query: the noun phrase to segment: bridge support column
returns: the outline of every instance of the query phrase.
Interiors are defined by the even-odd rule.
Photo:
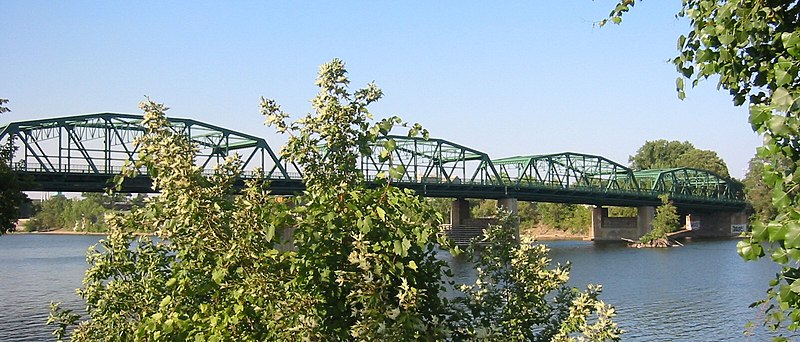
[[[637,217],[609,217],[608,209],[598,206],[592,207],[592,224],[591,239],[594,241],[619,241],[624,238],[634,240],[638,239],[643,235],[651,231],[651,225],[655,212],[655,207],[637,207]]]
[[[509,211],[514,214],[514,215],[518,215],[518,201],[516,198],[503,198],[497,200],[497,207]],[[515,235],[517,242],[520,242],[520,230],[519,225],[520,221],[518,216],[517,216],[515,224],[516,228]]]
[[[604,208],[600,206],[593,206],[591,213],[591,232],[590,239],[595,240],[603,238],[603,233],[601,230],[603,226],[603,218],[608,216],[608,209]]]
[[[695,211],[686,214],[688,223],[692,228],[691,237],[708,238],[730,237],[739,235],[740,233],[748,230],[748,215],[743,211],[738,211],[734,212],[728,211]]]
[[[451,209],[450,222],[452,227],[454,228],[463,224],[463,221],[470,218],[470,203],[466,199],[460,198],[451,203]]]
[[[652,222],[655,215],[655,207],[648,206],[644,207],[638,207],[637,214],[637,223],[638,235],[637,239],[642,236],[648,233],[652,230]]]

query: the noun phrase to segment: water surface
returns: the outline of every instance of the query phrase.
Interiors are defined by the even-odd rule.
[[[581,287],[589,283],[603,284],[602,299],[616,306],[618,313],[617,321],[626,332],[623,341],[761,341],[769,339],[764,329],[755,329],[753,338],[743,335],[744,325],[748,320],[760,320],[763,316],[759,310],[747,308],[750,303],[763,297],[768,281],[778,271],[778,267],[769,261],[745,262],[735,253],[736,240],[688,241],[685,247],[664,249],[633,249],[618,245],[596,245],[590,242],[576,241],[549,242],[554,263],[572,261],[571,285]],[[62,301],[64,307],[79,310],[84,306],[74,291],[80,286],[86,266],[85,255],[87,248],[98,241],[102,236],[32,234],[13,234],[0,237],[0,341],[31,341],[52,340],[52,328],[45,325],[50,301]],[[474,270],[461,259],[449,258],[458,279],[474,278]]]

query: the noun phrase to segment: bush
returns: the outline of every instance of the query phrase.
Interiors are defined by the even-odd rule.
[[[389,170],[377,187],[368,187],[355,161],[378,144],[389,152],[395,146],[388,136],[392,126],[403,122],[394,117],[372,124],[366,106],[382,96],[374,84],[350,94],[346,88],[348,82],[342,61],[336,60],[321,67],[317,82],[321,91],[312,101],[315,112],[291,124],[274,101],[262,100],[262,108],[269,124],[290,135],[282,156],[302,167],[307,190],[288,205],[270,196],[263,180],[249,180],[239,195],[233,188],[243,163],[236,157],[229,158],[208,178],[192,163],[196,149],[185,136],[173,134],[164,115],[165,106],[148,101],[143,102],[145,134],[140,140],[140,161],[127,172],[146,165],[161,195],[148,201],[144,208],[109,218],[109,236],[91,249],[88,258],[90,266],[79,294],[87,303],[88,319],[75,326],[71,338],[76,341],[115,340],[293,341],[302,340],[451,340],[470,335],[469,326],[492,319],[488,310],[468,317],[462,309],[480,300],[469,293],[460,308],[443,298],[443,275],[450,273],[444,262],[436,258],[436,244],[447,245],[437,227],[441,219],[419,195],[392,186],[392,175],[398,170]],[[523,279],[538,272],[552,272],[565,282],[565,272],[526,267],[545,267],[548,261],[535,254],[536,264],[524,263],[533,247],[527,244],[513,250],[505,237],[489,252],[498,254],[514,276],[499,291],[514,289],[520,297],[509,309],[527,308],[524,314],[550,306],[539,302],[545,298],[523,294],[532,286],[564,286],[540,283],[541,278]],[[557,320],[549,324],[563,340],[579,330],[600,338],[617,339],[614,324],[586,325],[585,319],[596,312],[607,318],[614,314],[593,300],[594,293],[570,294],[559,305]],[[54,305],[49,323],[57,326],[56,335],[61,339],[80,317]],[[131,236],[143,225],[154,228],[159,239]],[[293,232],[289,241],[281,240],[279,232],[290,227]],[[409,134],[426,133],[414,124]],[[600,336],[588,331],[594,328],[602,330]]]

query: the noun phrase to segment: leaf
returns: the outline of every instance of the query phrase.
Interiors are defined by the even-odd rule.
[[[416,271],[417,271],[417,267],[418,269],[416,262],[413,260],[412,260],[408,262],[408,267],[413,270]]]
[[[769,241],[772,242],[781,241],[785,239],[786,234],[789,228],[780,224],[774,223],[776,224],[770,223],[767,227],[769,234]]]
[[[759,127],[763,125],[766,121],[770,119],[772,115],[770,111],[766,106],[758,105],[754,105],[750,107],[750,113],[749,120],[752,126],[757,129]]]
[[[781,186],[776,186],[773,191],[772,198],[772,202],[775,207],[779,208],[788,206],[791,202],[788,193],[784,192]]]
[[[359,220],[360,225],[359,227],[359,231],[364,234],[368,233],[371,231],[372,227],[372,223],[371,219],[368,215],[367,217],[365,217],[361,220]]]
[[[776,85],[780,87],[788,84],[794,80],[790,72],[792,66],[791,62],[785,61],[787,62],[781,62],[775,63],[774,67],[775,79]]]
[[[792,248],[787,248],[786,250],[789,257],[794,260],[800,260],[800,249]]]
[[[769,235],[767,227],[768,226],[761,222],[754,222],[752,226],[753,240],[758,241],[764,241],[768,239]]]
[[[400,165],[389,168],[389,174],[391,178],[400,180],[401,179],[402,179],[405,173],[405,168],[401,165]]]
[[[159,307],[163,308],[168,306],[171,302],[172,299],[171,296],[167,295],[161,301],[159,305]]]
[[[776,248],[772,251],[771,256],[771,258],[774,262],[782,264],[788,263],[788,259],[786,251],[782,248]]]
[[[746,260],[757,260],[762,254],[763,256],[763,251],[760,245],[756,243],[750,243],[746,241],[742,240],[737,243],[737,252]]]
[[[387,139],[384,143],[383,145],[386,150],[390,152],[395,150],[396,146],[396,141],[393,139]]]
[[[791,291],[795,293],[800,293],[800,279],[792,282],[789,288],[790,288]]]
[[[786,233],[784,241],[784,248],[800,248],[800,226],[797,222],[793,222],[789,226]]]
[[[771,98],[771,104],[778,110],[783,111],[787,111],[793,102],[793,98],[789,92],[785,88],[781,87],[776,89],[773,94]]]
[[[212,280],[216,283],[221,285],[223,281],[225,276],[226,270],[221,268],[219,268],[212,271]]]

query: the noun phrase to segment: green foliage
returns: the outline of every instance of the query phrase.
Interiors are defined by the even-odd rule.
[[[669,199],[667,193],[659,196],[663,204],[656,208],[655,217],[653,218],[651,231],[640,238],[640,242],[644,243],[648,243],[652,241],[667,238],[667,234],[676,231],[680,226],[680,218],[677,213],[677,209]]]
[[[764,143],[757,151],[758,157],[768,161],[781,160],[787,163],[779,165],[771,162],[763,165],[763,181],[767,189],[772,189],[771,201],[776,210],[775,217],[766,223],[755,222],[752,226],[752,234],[737,245],[739,254],[746,260],[754,260],[769,254],[774,262],[783,265],[783,269],[770,284],[767,298],[763,302],[766,313],[766,324],[775,329],[784,328],[794,332],[800,325],[800,268],[797,263],[800,259],[800,198],[800,110],[800,34],[800,7],[796,1],[730,0],[684,0],[678,16],[689,20],[690,28],[688,33],[678,38],[679,55],[672,60],[680,75],[677,81],[678,97],[685,97],[684,86],[687,82],[693,86],[710,77],[717,80],[719,87],[728,91],[736,105],[749,104],[750,112],[749,121],[755,131],[762,135]],[[618,23],[622,14],[634,4],[635,0],[621,0],[608,19]]]
[[[635,207],[626,207],[608,206],[608,215],[611,217],[638,217],[638,209]]]
[[[646,141],[645,144],[638,149],[635,155],[628,157],[632,168],[636,170],[653,169],[662,169],[680,167],[685,167],[709,170],[723,177],[729,177],[728,167],[715,151],[697,149],[689,142],[669,141],[661,139],[653,141]]]
[[[484,230],[484,241],[489,243],[484,247],[480,247],[475,240],[466,253],[476,265],[478,274],[474,284],[458,286],[465,296],[454,299],[453,335],[453,340],[484,341],[570,341],[579,340],[594,341],[619,340],[621,332],[611,319],[615,316],[615,310],[598,299],[602,287],[590,285],[585,292],[566,286],[569,276],[569,265],[559,265],[549,269],[548,248],[542,244],[533,244],[533,240],[524,240],[521,244],[517,242],[515,234],[517,218],[509,213],[500,212],[497,219],[499,223]]]
[[[26,180],[20,178],[12,167],[12,160],[13,154],[16,148],[11,138],[7,144],[0,146],[0,235],[1,235],[14,229],[20,214],[20,206],[28,201],[28,197],[21,190]],[[9,111],[7,108],[0,106],[0,112]],[[4,104],[8,100],[0,99],[0,105]]]
[[[479,200],[471,200],[470,203],[471,217],[490,217],[496,214],[497,210],[497,200],[485,199],[481,199]]]
[[[379,99],[383,94],[374,84],[350,94],[347,89],[348,82],[343,62],[337,59],[321,67],[317,81],[321,91],[312,101],[314,112],[293,123],[286,123],[287,116],[271,100],[262,100],[262,110],[267,117],[267,122],[291,135],[281,155],[303,168],[307,191],[298,201],[297,211],[294,215],[296,259],[292,266],[296,274],[293,291],[308,298],[305,312],[295,313],[296,319],[311,322],[298,330],[303,336],[338,340],[352,338],[369,340],[383,338],[402,340],[438,339],[443,337],[445,304],[440,298],[442,287],[440,279],[445,264],[435,258],[434,242],[439,231],[435,224],[442,219],[413,192],[391,186],[392,172],[383,175],[383,185],[373,189],[367,188],[356,162],[363,154],[371,154],[371,145],[389,133],[393,125],[403,123],[399,118],[393,117],[370,125],[367,105]],[[389,139],[380,144],[390,152],[394,149],[393,140]],[[413,126],[409,135],[420,129]]]
[[[538,223],[548,226],[553,227],[560,230],[583,234],[587,233],[591,226],[591,209],[583,205],[575,204],[547,203],[537,203],[537,211],[539,215]]]
[[[425,198],[426,205],[430,207],[443,218],[441,223],[450,223],[450,216],[451,204],[454,199],[452,198]]]
[[[112,197],[102,194],[84,194],[84,199],[69,199],[62,195],[53,196],[42,202],[39,212],[28,221],[25,225],[26,231],[40,231],[57,230],[61,229],[84,232],[106,232],[105,215],[110,212],[112,207]]]
[[[748,201],[752,207],[753,213],[751,220],[754,222],[764,222],[769,221],[775,218],[777,214],[777,208],[773,205],[772,200],[773,189],[766,184],[763,177],[765,165],[769,165],[770,168],[777,169],[785,168],[788,163],[784,159],[783,161],[773,160],[766,160],[755,155],[749,162],[749,168],[743,182]]]
[[[538,225],[542,225],[556,230],[565,231],[576,234],[586,234],[591,226],[591,209],[583,205],[575,204],[518,202],[518,216],[520,220],[520,227],[523,229],[531,228]],[[497,208],[497,200],[475,200],[471,202],[471,213],[472,217],[490,217],[496,214]],[[448,213],[451,208],[447,207],[444,213]]]
[[[231,156],[208,177],[192,162],[196,149],[185,136],[173,133],[164,115],[165,106],[149,101],[143,102],[145,134],[139,139],[139,161],[124,173],[130,177],[138,167],[147,167],[160,194],[126,215],[111,215],[107,222],[110,234],[88,253],[90,266],[79,294],[87,303],[88,319],[73,327],[72,341],[116,340],[247,341],[350,340],[452,340],[460,328],[474,324],[445,298],[442,277],[450,273],[444,262],[436,258],[436,245],[448,246],[437,226],[442,219],[419,195],[392,186],[392,171],[385,174],[377,187],[367,186],[355,163],[377,143],[390,150],[394,144],[385,139],[394,125],[403,123],[396,117],[372,123],[366,106],[382,95],[374,84],[350,94],[343,62],[336,60],[322,66],[317,81],[321,91],[312,101],[314,112],[292,123],[273,100],[262,100],[262,110],[269,124],[290,136],[282,156],[302,167],[307,191],[287,202],[270,196],[263,180],[250,180],[238,194],[233,186],[239,176],[242,161]],[[527,307],[525,315],[536,315],[533,308],[545,308],[541,298],[525,294],[535,287],[562,288],[567,279],[565,271],[549,271],[544,268],[549,261],[527,252],[534,246],[509,247],[508,237],[489,240],[489,252],[499,254],[494,263],[514,270],[496,278],[519,296],[502,320],[513,320],[513,310]],[[596,290],[580,293],[564,290],[570,302],[557,302],[558,316],[548,316],[548,328],[565,339],[582,334],[599,339],[615,339],[619,332],[610,320],[614,310],[596,300]],[[59,335],[79,320],[74,314],[54,308],[50,320]],[[155,228],[157,238],[131,236],[143,226]],[[487,312],[468,318],[483,322],[495,319]],[[425,133],[415,124],[408,134]],[[507,326],[525,328],[526,321]]]

